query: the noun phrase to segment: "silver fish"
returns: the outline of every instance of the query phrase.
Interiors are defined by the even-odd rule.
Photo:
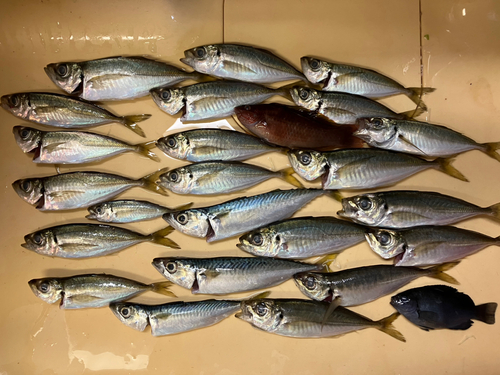
[[[354,124],[358,119],[368,117],[383,117],[400,119],[413,118],[423,113],[423,109],[420,107],[414,110],[402,113],[396,113],[383,105],[371,99],[361,96],[347,93],[327,92],[320,91],[301,86],[295,86],[290,89],[291,95],[295,104],[323,115],[335,122],[339,124]]]
[[[86,132],[66,131],[53,132],[43,131],[28,127],[20,126],[15,126],[13,130],[15,137],[17,143],[25,153],[34,153],[33,162],[37,163],[60,164],[77,164],[95,162],[116,155],[127,152],[135,152],[156,161],[161,161],[150,149],[155,147],[155,142],[150,142],[133,145],[110,137],[98,134]]]
[[[136,124],[151,117],[150,114],[135,115],[119,117],[104,109],[96,105],[71,97],[57,94],[47,93],[17,93],[19,94],[5,95],[1,97],[1,103],[2,107],[14,115],[25,120],[45,125],[67,128],[83,128],[96,126],[116,122],[121,124],[133,131],[140,136],[145,137],[145,132]]]
[[[455,266],[459,263],[448,263],[425,269],[413,267],[397,267],[390,265],[378,265],[353,268],[330,273],[323,273],[307,272],[294,275],[295,284],[304,295],[314,300],[330,302],[336,306],[351,306],[363,304],[377,299],[393,292],[420,277],[429,277],[454,284],[459,284],[454,278],[444,272]]]
[[[168,289],[172,284],[170,281],[150,284],[146,284],[129,279],[105,274],[87,274],[68,277],[56,278],[51,277],[31,280],[28,283],[34,294],[45,302],[52,304],[60,301],[60,308],[67,309],[94,308],[106,306],[113,302],[124,301],[147,291],[151,291],[173,297],[176,296]]]
[[[500,237],[494,238],[476,232],[450,226],[422,226],[404,230],[373,229],[366,233],[366,239],[373,251],[385,259],[394,258],[395,266],[425,266],[455,261],[464,258],[492,245],[500,246]]]
[[[288,218],[305,205],[317,197],[328,193],[320,189],[296,189],[294,190],[275,190],[268,193],[247,197],[237,198],[218,205],[200,208],[196,208],[165,214],[162,218],[179,231],[188,235],[200,238],[206,238],[207,242],[212,242],[235,236],[276,221]]]
[[[162,86],[171,86],[187,79],[199,79],[203,76],[196,72],[186,72],[165,63],[142,57],[111,57],[101,59],[79,62],[67,62],[50,64],[45,67],[45,72],[54,83],[69,94],[78,94],[83,99],[92,101],[105,100],[122,100],[138,98],[148,95],[151,89]]]
[[[378,321],[373,321],[361,315],[342,307],[336,309],[324,319],[329,307],[328,303],[307,300],[293,299],[258,299],[241,303],[241,312],[235,316],[261,330],[283,336],[301,338],[312,338],[331,337],[368,328],[375,328],[401,341],[406,341],[402,334],[392,326],[392,322],[398,317],[398,312]]]
[[[115,223],[129,223],[158,218],[167,213],[181,209],[186,209],[192,206],[192,203],[191,203],[172,209],[146,201],[138,200],[117,200],[113,201],[103,202],[88,208],[89,215],[85,217],[89,219],[94,219],[100,222]]]
[[[50,210],[63,210],[87,207],[107,200],[133,187],[140,187],[164,195],[168,195],[165,191],[155,183],[159,175],[163,173],[166,169],[163,169],[136,180],[113,174],[94,172],[70,172],[47,177],[22,179],[15,181],[12,185],[17,194],[28,203],[43,211]]]
[[[365,240],[365,229],[361,226],[331,217],[300,217],[279,222],[248,232],[239,238],[240,243],[236,245],[240,249],[257,256],[273,257],[285,259],[301,259],[340,252]]]
[[[309,181],[322,177],[322,189],[365,189],[391,185],[424,170],[433,168],[463,181],[468,181],[462,174],[451,165],[452,159],[438,159],[430,161],[411,155],[378,149],[348,149],[329,152],[305,151],[300,150],[292,151],[288,153],[290,163],[299,176]]]
[[[500,146],[500,142],[480,144],[458,132],[452,130],[446,127],[417,121],[400,120],[385,118],[369,118],[358,120],[358,130],[353,134],[363,140],[373,147],[413,154],[426,157],[448,157],[472,150],[479,150],[500,162],[500,156],[496,151]]]
[[[158,148],[167,155],[175,158],[192,162],[197,162],[218,160],[227,161],[233,160],[240,161],[273,151],[281,151],[282,148],[270,145],[256,137],[236,131],[219,129],[197,129],[188,131],[176,133],[159,139],[156,143]]]
[[[170,227],[165,228],[151,234],[145,235],[119,227],[100,224],[66,224],[45,229],[29,234],[24,237],[25,243],[20,246],[42,255],[65,258],[73,258],[77,259],[95,257],[107,255],[137,244],[145,242],[151,242],[168,247],[177,249],[181,248],[176,243],[165,237],[174,230]]]
[[[232,161],[217,161],[215,162],[202,162],[184,166],[165,173],[159,176],[159,185],[177,194],[213,195],[214,194],[225,194],[245,189],[272,178],[280,178],[296,187],[303,188],[303,186],[292,174],[296,172],[291,168],[287,168],[275,172],[258,166]]]
[[[397,82],[373,70],[347,65],[333,63],[309,57],[302,57],[301,62],[302,70],[307,78],[312,83],[323,83],[323,91],[328,91],[345,92],[372,98],[380,98],[399,94],[403,94],[407,96],[416,104],[425,109],[426,107],[421,99],[421,95],[435,91],[435,88],[426,88],[414,87],[406,88]]]
[[[484,208],[457,198],[434,192],[416,191],[388,191],[384,192],[364,194],[342,199],[342,210],[336,213],[340,216],[350,219],[358,223],[374,227],[392,228],[397,229],[425,225],[446,225],[477,216],[490,216],[500,221],[500,203]]]
[[[232,44],[214,44],[197,47],[184,52],[185,57],[180,60],[199,72],[222,78],[258,83],[270,83],[295,79],[306,80],[303,74],[302,74],[290,65],[270,52],[269,51],[248,46]]]
[[[180,88],[159,88],[151,90],[151,96],[160,109],[172,115],[184,108],[184,113],[180,121],[192,121],[224,118],[232,115],[236,106],[258,104],[271,97],[277,95],[288,96],[288,89],[284,88],[272,89],[267,87],[252,83],[232,81],[215,81],[213,82],[206,82]]]
[[[190,290],[194,294],[229,294],[266,288],[280,284],[290,279],[296,273],[315,270],[320,270],[325,267],[321,264],[310,264],[293,261],[268,258],[252,257],[247,258],[241,257],[224,257],[200,259],[195,258],[168,257],[164,258],[155,258],[151,264],[168,280],[182,287]]]

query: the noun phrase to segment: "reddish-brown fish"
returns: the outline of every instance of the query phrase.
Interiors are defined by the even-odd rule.
[[[235,112],[242,125],[252,133],[270,143],[290,148],[303,148],[321,150],[329,150],[337,148],[360,148],[366,144],[355,137],[352,132],[356,131],[356,125],[339,125],[306,111],[279,104],[264,104],[262,105],[251,105],[236,107]]]

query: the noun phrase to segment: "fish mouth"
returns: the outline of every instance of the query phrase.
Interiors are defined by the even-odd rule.
[[[193,60],[185,53],[185,55],[186,57],[180,59],[181,62],[187,65],[192,67],[191,61]]]
[[[88,214],[90,215],[86,215],[85,218],[88,219],[92,220],[92,219],[96,220],[97,219],[96,215],[92,214]]]
[[[349,218],[349,214],[348,216],[347,213],[343,210],[338,210],[336,214],[341,217],[345,218]]]
[[[25,248],[29,250],[30,250],[28,243],[24,242],[26,243],[21,244],[21,247]]]
[[[9,104],[8,96],[6,95],[4,96],[2,96],[0,100],[0,105],[5,109],[9,111],[10,111],[12,107]]]

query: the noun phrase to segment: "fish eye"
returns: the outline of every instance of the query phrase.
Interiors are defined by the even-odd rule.
[[[178,176],[177,172],[171,172],[169,175],[169,180],[170,178],[171,182],[175,182],[177,181],[179,176]]]
[[[17,107],[20,103],[20,99],[18,95],[11,95],[9,99],[10,102],[13,107]]]
[[[32,185],[31,181],[27,180],[24,180],[21,184],[21,189],[25,192],[29,192],[31,189],[31,185]]]
[[[98,206],[95,208],[95,212],[100,215],[101,214],[103,213],[103,209],[102,206]]]
[[[371,120],[371,124],[375,127],[378,128],[382,126],[383,125],[383,121],[379,118],[375,118]]]
[[[183,225],[187,223],[188,221],[187,215],[183,213],[180,213],[182,214],[177,215],[176,219],[179,223]]]
[[[319,61],[315,59],[312,59],[309,64],[312,70],[315,71],[319,70],[320,66],[321,65]]]
[[[299,157],[299,161],[300,159],[301,164],[305,165],[309,165],[311,163],[312,159],[311,154],[306,152],[303,152]]]
[[[370,199],[366,197],[364,197],[359,200],[358,205],[362,210],[368,210],[372,208],[372,203]]]
[[[409,298],[405,296],[401,296],[399,299],[399,302],[402,303],[406,303],[410,302],[410,298]]]
[[[174,262],[168,262],[165,267],[167,271],[171,274],[175,273],[177,270],[177,264]]]
[[[168,138],[166,143],[168,147],[173,148],[174,148],[177,144],[176,140],[172,137],[170,137]]]
[[[244,105],[244,109],[247,111],[250,111],[251,110],[251,106],[247,105],[245,107]]]
[[[314,277],[310,276],[308,277],[307,277],[304,283],[305,287],[308,289],[314,289],[316,286],[316,281]]]
[[[267,306],[262,302],[263,303],[259,303],[255,306],[255,310],[256,314],[262,317],[265,316],[268,310]]]
[[[131,316],[131,312],[130,308],[126,307],[122,307],[120,311],[120,314],[125,318],[129,318]]]
[[[194,52],[195,52],[196,57],[200,59],[204,58],[206,56],[206,52],[205,48],[201,47],[197,47],[199,48],[196,48]]]
[[[56,68],[57,74],[64,78],[65,77],[68,75],[69,70],[67,65],[65,64],[58,64]]]
[[[164,90],[166,91],[162,91],[160,95],[161,99],[168,101],[171,97],[171,94],[169,90]]]
[[[251,238],[251,241],[254,245],[259,246],[261,246],[263,243],[263,238],[261,234],[257,233],[258,234],[254,234]]]
[[[35,233],[33,236],[33,240],[37,245],[41,245],[43,242],[43,238],[41,234],[39,233]]]
[[[309,94],[308,90],[302,89],[300,89],[299,96],[302,100],[306,100],[309,96]]]
[[[378,237],[378,239],[381,245],[384,246],[389,245],[391,241],[391,236],[389,233],[385,232],[381,232]]]
[[[30,131],[27,129],[25,128],[21,130],[19,134],[20,134],[21,138],[24,140],[28,139],[29,135],[30,135]]]
[[[45,282],[40,283],[39,287],[38,288],[42,293],[46,293],[49,292],[50,288],[50,284],[49,283],[44,281]]]

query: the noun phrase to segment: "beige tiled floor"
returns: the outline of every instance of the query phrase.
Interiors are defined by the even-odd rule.
[[[34,165],[16,146],[10,129],[20,121],[2,110],[0,183],[2,197],[0,283],[0,374],[60,374],[101,373],[236,374],[397,373],[410,374],[474,373],[497,374],[499,365],[500,325],[475,324],[469,331],[424,332],[401,318],[394,323],[407,339],[406,345],[372,329],[335,339],[301,340],[279,337],[260,332],[232,317],[214,327],[169,337],[154,338],[147,332],[136,332],[124,326],[106,309],[65,311],[37,300],[26,284],[30,278],[90,272],[108,272],[149,282],[162,280],[149,263],[153,257],[176,252],[146,243],[107,257],[77,261],[41,257],[20,247],[24,234],[58,223],[83,221],[84,210],[60,213],[40,213],[19,199],[9,184],[20,177],[53,175],[55,167]],[[415,0],[360,1],[262,1],[226,0],[223,13],[223,1],[36,1],[3,2],[0,14],[0,94],[40,90],[58,92],[42,70],[46,63],[81,60],[117,55],[148,55],[179,65],[183,50],[199,45],[225,41],[249,44],[270,49],[298,66],[300,56],[311,55],[377,69],[407,86],[420,85],[420,39],[419,2]],[[500,141],[499,7],[496,1],[421,0],[423,83],[438,90],[425,98],[430,111],[422,117],[466,133],[481,142]],[[458,156],[455,165],[471,180],[466,184],[431,170],[400,183],[397,188],[428,189],[450,194],[486,206],[500,201],[500,164],[477,151]],[[450,273],[461,282],[460,290],[470,294],[477,303],[500,300],[498,248],[491,247],[465,260]],[[137,101],[105,105],[119,114],[150,113],[154,116],[143,125],[149,139],[156,139],[166,132],[176,119],[161,112],[148,97]],[[61,170],[91,169],[139,177],[161,166],[136,155],[123,155],[100,164]],[[199,256],[244,255],[235,248],[235,238],[211,245],[175,232],[171,237],[183,247],[179,254]],[[333,269],[383,263],[364,243],[342,253]],[[147,199],[173,206],[192,200],[201,205],[221,202],[237,195],[204,199],[172,195],[166,199],[134,188],[123,196]],[[340,205],[323,196],[302,210],[299,215],[324,215],[336,213]],[[377,320],[393,311],[386,298],[353,309]],[[474,219],[459,225],[494,236],[500,235],[500,225],[488,219]],[[119,125],[109,125],[94,130],[136,143],[141,139]],[[273,297],[302,297],[291,281],[273,288]],[[253,160],[262,166],[281,168],[288,162],[283,155],[269,155]],[[403,96],[382,101],[401,112],[411,108],[412,103]],[[245,192],[252,195],[287,185],[270,180]],[[148,233],[166,225],[160,220],[127,226]],[[152,303],[165,300],[151,293],[135,300]],[[184,163],[162,156],[162,166],[176,167]],[[174,291],[183,299],[196,299],[177,286]],[[430,282],[423,279],[410,284],[413,288]]]

